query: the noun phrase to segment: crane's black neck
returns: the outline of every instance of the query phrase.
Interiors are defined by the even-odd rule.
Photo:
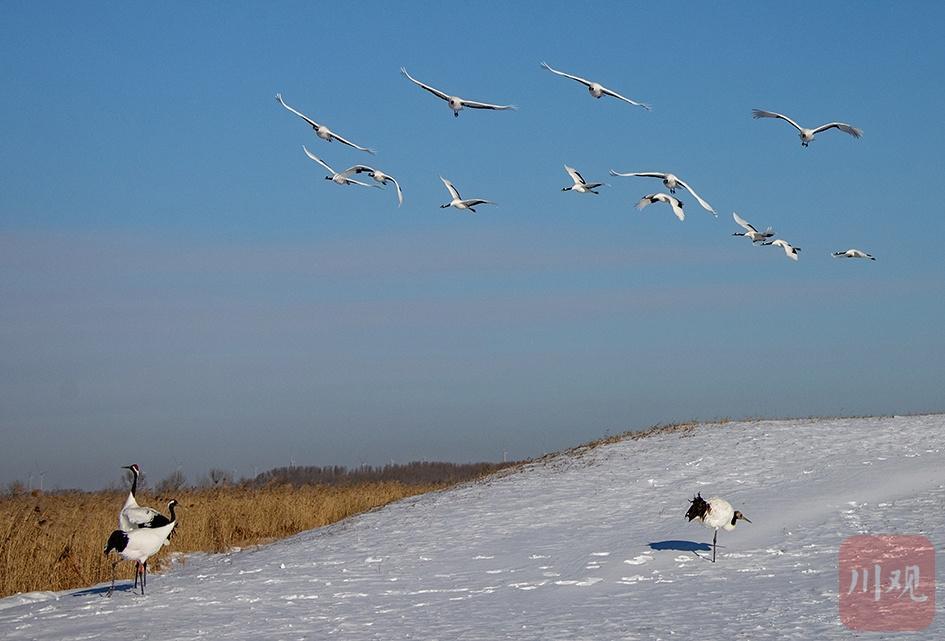
[[[130,468],[133,475],[133,481],[132,486],[130,492],[133,497],[136,497],[137,484],[138,480],[138,471],[134,467]]]

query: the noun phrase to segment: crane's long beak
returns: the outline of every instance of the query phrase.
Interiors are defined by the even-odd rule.
[[[752,521],[743,515],[742,515],[741,519],[747,521],[745,522],[751,523]]]

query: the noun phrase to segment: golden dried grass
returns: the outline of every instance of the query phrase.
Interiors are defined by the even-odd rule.
[[[173,497],[179,501],[177,512],[179,523],[170,544],[149,561],[149,569],[158,570],[169,552],[216,552],[263,543],[334,522],[406,497],[437,489],[443,485],[408,485],[397,482],[378,482],[344,486],[285,486],[258,488],[235,487],[182,490],[172,497],[160,497],[138,491],[138,503],[159,509],[166,514],[166,500]],[[65,590],[111,580],[111,561],[102,554],[109,533],[117,528],[117,515],[128,492],[69,492],[48,494],[34,493],[0,497],[0,597],[21,592],[45,590]],[[118,577],[133,578],[133,562],[124,562],[118,565]]]

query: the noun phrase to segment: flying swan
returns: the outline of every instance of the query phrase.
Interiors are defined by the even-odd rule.
[[[617,172],[611,169],[610,174],[614,176],[627,177],[635,176],[640,177],[653,177],[661,179],[664,185],[669,189],[670,193],[675,194],[677,187],[682,187],[690,192],[703,208],[717,217],[717,214],[710,204],[700,197],[689,185],[672,173],[654,172],[643,172],[623,173]]]
[[[785,120],[799,131],[799,135],[802,147],[807,147],[811,141],[813,141],[816,134],[832,128],[836,128],[856,138],[860,138],[863,134],[863,130],[845,123],[838,122],[834,122],[822,125],[813,129],[803,128],[790,118],[782,114],[758,109],[752,109],[752,115],[754,119],[765,118],[775,118]]]
[[[605,87],[599,83],[587,80],[583,78],[560,71],[553,68],[545,62],[541,62],[541,66],[554,74],[574,80],[586,86],[589,92],[593,97],[598,99],[605,95],[613,97],[626,102],[632,105],[641,107],[649,111],[652,110],[650,106],[646,104],[627,98],[616,92]]]
[[[460,111],[465,107],[476,109],[503,110],[514,110],[518,108],[513,105],[498,105],[468,100],[455,96],[451,96],[441,91],[423,83],[417,80],[410,75],[404,67],[400,68],[401,73],[412,82],[422,88],[436,96],[446,101],[453,112],[455,117],[458,117]]]

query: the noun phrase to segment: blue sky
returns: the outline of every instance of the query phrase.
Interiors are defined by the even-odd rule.
[[[945,262],[938,241],[945,229],[943,165],[945,45],[938,32],[945,10],[935,3],[684,4],[566,3],[513,6],[502,3],[364,3],[347,8],[309,3],[201,3],[146,7],[121,4],[5,3],[0,28],[0,116],[5,152],[0,163],[0,483],[44,472],[47,485],[99,487],[120,479],[119,467],[135,461],[156,480],[179,466],[193,479],[215,466],[242,474],[290,463],[350,465],[419,459],[477,460],[532,456],[626,429],[689,418],[941,411],[945,376]],[[637,212],[632,203],[662,187],[656,180],[607,177],[609,171],[673,171],[691,183],[721,214],[715,220],[682,192],[688,215],[680,224],[663,205]],[[332,185],[302,152],[302,143],[337,168],[366,162],[399,178],[407,200],[398,210],[393,192]],[[808,127],[839,119],[863,128],[861,140],[830,130],[804,149],[787,123],[750,118],[755,107],[786,113]],[[422,81],[467,98],[519,105],[517,112],[465,111],[459,116],[399,75],[401,65]],[[800,262],[733,236],[732,210],[802,248]],[[379,154],[375,157],[320,139],[273,100],[278,91],[296,108]],[[541,60],[653,105],[653,112],[588,95],[584,87],[540,69]],[[449,199],[437,176],[451,178],[463,194],[497,201],[473,215],[437,207]],[[563,193],[565,163],[609,184],[599,196]],[[872,252],[877,262],[831,260],[829,252],[853,247]]]

